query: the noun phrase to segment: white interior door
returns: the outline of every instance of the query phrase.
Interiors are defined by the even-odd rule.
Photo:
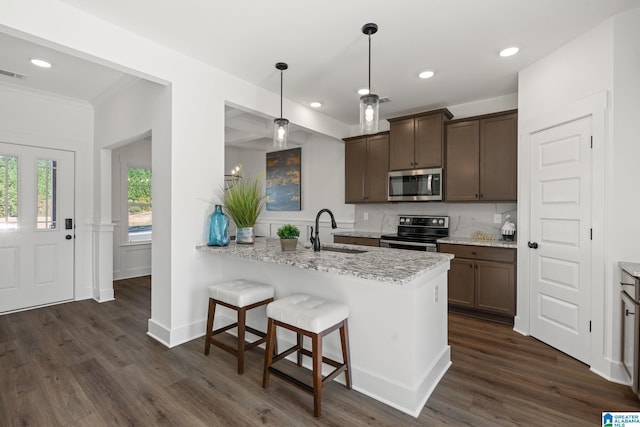
[[[74,152],[0,143],[0,313],[73,299],[74,293]]]
[[[531,163],[531,196],[530,291],[531,335],[581,361],[589,364],[590,328],[590,307],[591,219],[591,172],[592,168],[591,151],[591,117],[586,117],[556,126],[530,135]]]

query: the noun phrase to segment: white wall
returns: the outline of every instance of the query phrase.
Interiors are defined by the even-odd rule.
[[[610,161],[608,165],[607,178],[611,183],[608,187],[609,224],[608,263],[611,267],[618,261],[640,262],[640,222],[637,217],[640,210],[640,200],[633,194],[637,194],[637,184],[640,180],[640,168],[637,161],[640,157],[640,146],[637,122],[640,117],[640,27],[640,9],[630,12],[614,17],[613,38],[614,42],[613,59],[613,89],[614,93],[612,105],[615,112],[612,128],[613,139],[610,152]],[[612,268],[614,282],[618,281],[616,269]]]
[[[76,203],[75,276],[75,299],[86,299],[92,296],[92,274],[91,267],[92,255],[91,234],[87,227],[91,224],[92,175],[91,166],[93,155],[92,141],[93,137],[93,110],[90,104],[38,92],[19,89],[13,86],[0,84],[0,141],[8,143],[67,150],[75,152],[75,199]]]
[[[594,200],[594,251],[597,255],[596,263],[601,263],[602,274],[592,277],[593,298],[592,311],[594,330],[591,337],[593,346],[591,368],[606,377],[619,381],[623,379],[619,366],[620,348],[619,293],[619,276],[618,261],[640,261],[640,225],[636,214],[640,209],[640,200],[633,197],[632,184],[640,181],[640,172],[634,161],[640,157],[640,146],[637,142],[637,133],[635,123],[640,115],[640,84],[638,78],[640,74],[640,26],[640,10],[636,9],[607,20],[519,73],[519,125],[582,101],[602,92],[608,94],[608,105],[604,118],[603,141],[594,141],[594,187],[602,186],[604,200]],[[528,282],[528,277],[522,274],[526,269],[520,267],[528,264],[527,250],[519,252],[519,286]],[[522,300],[519,289],[519,311],[522,304],[528,304],[528,300]],[[529,159],[521,153],[521,165]],[[520,180],[526,182],[527,177],[521,175]],[[527,217],[527,212],[520,212],[520,216]]]
[[[353,205],[344,205],[344,146],[343,141],[317,134],[301,147],[301,211],[269,211],[265,209],[261,215],[256,231],[266,235],[276,236],[277,227],[285,223],[293,223],[301,229],[301,240],[308,241],[310,236],[310,227],[314,225],[317,212],[324,208],[330,209],[334,215],[339,228],[353,229]],[[240,149],[227,146],[225,152],[225,170],[230,171],[236,164],[241,163],[245,173],[255,176],[262,173],[264,189],[266,169],[266,156],[267,150]],[[323,214],[320,219],[320,234],[321,242],[332,242],[329,214]]]
[[[222,183],[224,172],[224,106],[227,102],[272,116],[278,116],[279,95],[256,87],[228,74],[64,4],[45,0],[24,0],[3,6],[0,31],[36,41],[41,41],[73,54],[108,65],[163,85],[152,115],[153,149],[152,153],[154,218],[152,266],[152,311],[149,326],[149,334],[171,347],[203,334],[200,321],[206,316],[206,284],[224,275],[211,259],[196,255],[195,246],[204,243],[203,229],[210,204],[204,203],[210,193],[212,183]],[[111,257],[106,261],[104,255],[106,245],[112,246],[112,240],[106,225],[110,223],[110,179],[110,154],[102,151],[86,163],[94,165],[96,171],[92,178],[96,183],[96,223],[100,224],[99,253],[102,270],[97,273],[101,284],[106,281],[107,273],[112,274]],[[346,125],[285,99],[287,118],[303,127],[340,139],[349,132]],[[106,129],[96,126],[96,138]]]
[[[113,280],[142,276],[151,274],[151,241],[129,242],[128,223],[128,168],[135,168],[152,169],[152,145],[150,137],[143,139],[112,150],[111,176],[112,180],[112,219],[114,227],[113,240]]]

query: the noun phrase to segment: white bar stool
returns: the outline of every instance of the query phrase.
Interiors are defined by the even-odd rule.
[[[303,294],[296,294],[275,301],[268,304],[267,309],[268,325],[267,330],[267,339],[263,377],[263,389],[268,386],[270,373],[314,395],[314,416],[319,417],[321,413],[322,388],[324,383],[330,381],[343,372],[345,373],[346,388],[351,389],[351,376],[347,318],[349,313],[348,306],[338,302],[330,301]],[[302,355],[312,356],[313,376],[313,383],[312,387],[277,369],[273,365],[297,350],[297,365],[302,367]],[[340,329],[340,333],[343,363],[322,356],[322,343],[323,337],[336,329]],[[276,330],[278,326],[297,332],[297,344],[279,354],[276,349]],[[326,377],[322,377],[322,362],[337,368]],[[309,336],[312,341],[312,352],[303,348],[303,336]]]
[[[238,374],[242,374],[244,369],[244,352],[266,342],[266,334],[246,325],[246,311],[273,302],[274,290],[271,286],[246,280],[240,279],[216,284],[209,287],[209,303],[204,355],[209,355],[211,343],[237,357],[237,368]],[[213,331],[215,309],[218,304],[236,311],[238,320],[234,323]],[[237,326],[237,349],[214,339],[214,336]],[[245,343],[245,334],[246,330],[261,338],[251,343]]]

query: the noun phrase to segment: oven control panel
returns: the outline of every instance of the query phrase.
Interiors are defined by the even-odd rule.
[[[416,226],[438,228],[449,228],[449,216],[399,216],[399,226]]]

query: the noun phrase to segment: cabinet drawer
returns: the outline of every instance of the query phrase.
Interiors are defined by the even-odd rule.
[[[373,238],[344,236],[334,235],[334,243],[348,244],[355,245],[373,246],[378,247],[380,246],[379,239]]]
[[[515,249],[478,246],[450,244],[439,244],[439,252],[449,253],[454,254],[456,258],[477,259],[511,263],[516,261],[516,254]]]

